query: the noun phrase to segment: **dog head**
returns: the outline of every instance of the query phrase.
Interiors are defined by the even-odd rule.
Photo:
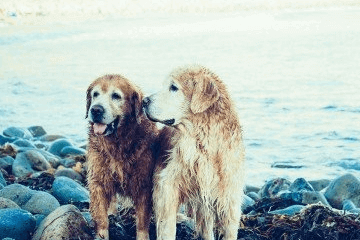
[[[121,124],[125,121],[129,121],[140,122],[142,94],[138,88],[130,83],[127,79],[119,75],[106,75],[97,79],[92,83],[90,85],[87,91],[87,97],[86,116],[89,120],[91,127],[96,135],[102,135],[106,136],[114,133]]]
[[[219,78],[208,69],[201,66],[189,66],[191,67],[186,67],[175,69],[164,82],[162,90],[148,97],[143,100],[143,107],[146,114],[150,120],[160,122],[169,125],[175,125],[180,124],[183,120],[188,119],[193,115],[200,114],[205,112],[218,101],[220,94],[218,87]]]

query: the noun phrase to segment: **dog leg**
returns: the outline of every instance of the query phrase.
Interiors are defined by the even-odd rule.
[[[214,217],[212,211],[204,205],[200,205],[196,214],[196,220],[197,230],[200,234],[204,240],[214,240],[214,230],[213,232],[214,226]]]
[[[152,203],[151,194],[147,194],[143,196],[142,196],[140,200],[137,203],[135,207],[136,213],[136,230],[137,228],[136,235],[136,239],[139,240],[149,240],[149,228],[151,216],[151,210]]]
[[[232,201],[232,203],[228,204],[227,203],[228,209],[223,209],[221,216],[219,216],[220,224],[221,224],[220,229],[222,230],[223,240],[236,240],[237,238],[240,221],[241,213],[240,208],[241,204],[237,201]]]

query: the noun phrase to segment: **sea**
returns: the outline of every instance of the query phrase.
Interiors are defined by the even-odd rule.
[[[246,181],[247,185],[262,186],[265,181],[277,177],[283,177],[292,180],[302,177],[308,180],[333,179],[348,172],[360,178],[360,6],[356,4],[303,7],[264,7],[264,1],[258,0],[258,5],[250,9],[237,7],[240,1],[233,1],[233,8],[228,4],[217,12],[216,7],[187,10],[176,9],[176,5],[169,9],[138,12],[131,14],[110,14],[79,21],[60,20],[26,24],[15,10],[7,12],[7,21],[0,21],[0,133],[9,126],[25,127],[40,125],[50,134],[62,134],[79,145],[87,141],[87,121],[85,117],[85,93],[88,86],[93,80],[105,74],[122,74],[141,87],[146,96],[160,90],[162,83],[173,68],[189,64],[201,64],[213,70],[226,84],[231,97],[235,103],[242,127],[246,154]],[[149,4],[145,0],[136,2]],[[291,1],[300,5],[301,1]]]

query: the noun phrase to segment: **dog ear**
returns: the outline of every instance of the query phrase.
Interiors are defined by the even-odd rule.
[[[140,116],[142,112],[142,99],[143,97],[141,93],[135,91],[133,94],[132,94],[130,103],[132,108],[132,115],[136,120],[139,125],[141,123],[141,119]]]
[[[88,114],[91,103],[91,92],[93,88],[91,84],[87,90],[86,99],[86,114],[85,119],[88,118]]]
[[[191,101],[190,106],[191,111],[195,114],[200,113],[205,111],[211,106],[219,99],[220,95],[214,81],[208,77],[205,76],[198,81],[197,81],[193,92]]]

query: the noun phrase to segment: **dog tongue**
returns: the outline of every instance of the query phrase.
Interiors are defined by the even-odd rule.
[[[94,123],[93,127],[95,135],[96,134],[103,134],[105,131],[107,126],[105,124],[95,123]]]

